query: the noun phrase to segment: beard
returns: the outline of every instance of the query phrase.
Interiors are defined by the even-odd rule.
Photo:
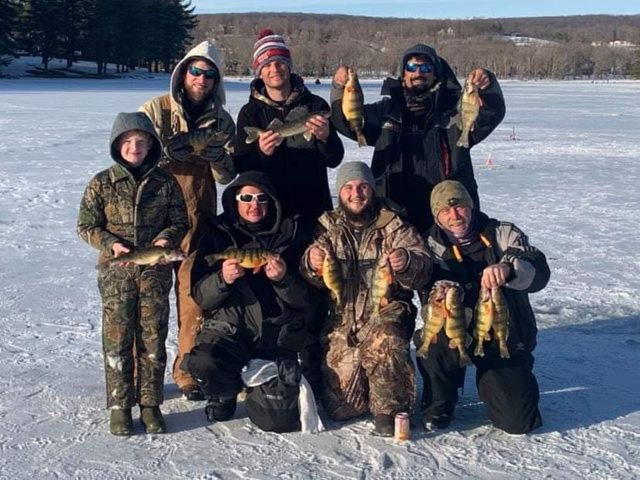
[[[359,226],[363,226],[368,225],[375,216],[377,212],[377,206],[374,198],[369,204],[368,204],[359,212],[355,212],[345,205],[340,198],[339,203],[340,207],[349,223]]]

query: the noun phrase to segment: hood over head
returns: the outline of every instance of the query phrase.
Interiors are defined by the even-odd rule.
[[[425,56],[433,64],[435,69],[434,72],[436,78],[441,78],[442,74],[442,69],[441,60],[434,48],[423,44],[415,44],[404,51],[400,65],[400,75],[401,75],[408,60],[414,56]]]
[[[185,70],[191,61],[197,59],[201,59],[209,62],[217,69],[220,74],[213,91],[213,101],[216,107],[222,107],[226,102],[226,96],[223,77],[222,76],[223,64],[219,54],[213,43],[208,41],[204,41],[192,48],[175,67],[171,77],[170,89],[172,98],[177,104],[181,104],[180,93],[182,86],[183,77]]]
[[[145,165],[156,165],[162,154],[162,147],[161,142],[151,121],[143,112],[120,112],[116,117],[113,124],[110,140],[110,154],[113,160],[120,164],[124,165],[125,163],[121,155],[120,150],[117,144],[119,137],[123,134],[132,130],[139,130],[149,134],[152,139],[152,145],[144,161]]]
[[[242,173],[230,184],[225,189],[222,195],[221,201],[224,212],[223,215],[233,224],[239,223],[239,216],[237,210],[237,201],[235,197],[238,191],[245,186],[253,186],[258,188],[269,196],[270,200],[268,205],[269,211],[267,218],[272,217],[274,221],[270,229],[261,233],[271,233],[277,231],[282,220],[282,208],[274,186],[268,177],[264,172],[256,171],[247,171]]]

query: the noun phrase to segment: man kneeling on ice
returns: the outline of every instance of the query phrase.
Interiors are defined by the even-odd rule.
[[[405,222],[374,194],[374,179],[370,168],[364,162],[349,162],[342,165],[337,174],[336,188],[339,198],[339,207],[322,215],[316,239],[308,248],[301,263],[301,272],[309,282],[318,287],[329,287],[333,300],[333,307],[321,334],[322,355],[321,363],[324,385],[324,407],[333,419],[345,420],[371,411],[374,415],[375,433],[382,436],[392,436],[394,432],[394,416],[401,412],[411,412],[415,402],[415,376],[409,350],[416,312],[411,300],[413,295],[411,290],[423,286],[429,279],[431,264],[423,241],[416,230]]]
[[[304,402],[298,403],[306,388],[297,359],[305,340],[307,320],[311,303],[310,288],[301,277],[297,268],[303,250],[309,239],[301,238],[297,219],[283,216],[281,204],[268,177],[263,172],[249,171],[243,173],[227,187],[222,196],[223,213],[216,218],[199,244],[191,272],[192,296],[204,312],[204,321],[196,340],[196,346],[186,355],[183,366],[197,381],[207,400],[205,412],[210,422],[231,420],[236,408],[236,397],[243,387],[243,378],[249,387],[245,405],[251,421],[264,430],[282,432],[300,429],[311,431],[322,429],[321,424],[305,424]],[[315,411],[312,396],[310,410]],[[243,368],[248,365],[248,371],[241,375]]]
[[[419,370],[424,380],[422,404],[425,429],[445,429],[451,421],[458,398],[458,389],[464,384],[465,366],[472,362],[476,367],[476,382],[481,400],[487,404],[493,426],[512,434],[528,433],[543,424],[538,408],[539,391],[536,379],[532,372],[534,359],[531,353],[535,346],[537,329],[534,314],[527,294],[544,289],[551,275],[544,253],[530,245],[526,235],[513,224],[492,219],[474,208],[474,204],[466,188],[457,181],[447,180],[435,185],[429,205],[436,222],[427,234],[427,243],[434,256],[433,286],[424,308],[425,326],[414,335]]]

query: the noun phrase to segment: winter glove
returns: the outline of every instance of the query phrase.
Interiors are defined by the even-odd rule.
[[[179,133],[169,138],[164,148],[164,152],[167,157],[173,161],[180,163],[192,163],[192,159],[191,156],[193,152],[193,148],[190,144],[189,139],[189,134],[185,132],[183,133]]]

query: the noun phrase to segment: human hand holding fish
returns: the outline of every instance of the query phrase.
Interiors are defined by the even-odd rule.
[[[226,283],[230,285],[234,283],[237,279],[245,275],[245,268],[240,265],[240,261],[234,258],[230,258],[223,261],[222,266],[222,273],[223,279]]]
[[[305,124],[309,132],[322,142],[326,142],[328,138],[330,132],[329,123],[327,119],[321,115],[315,115],[310,117]]]
[[[481,68],[477,68],[471,71],[467,79],[471,84],[476,86],[479,90],[483,90],[489,87],[491,81],[487,71]]]
[[[326,253],[320,248],[316,247],[312,247],[309,251],[308,258],[309,264],[313,270],[319,274],[321,274],[323,264]]]
[[[259,134],[258,144],[259,148],[263,154],[269,156],[273,155],[275,148],[279,145],[281,136],[279,133],[268,130]]]
[[[115,242],[112,247],[112,251],[115,259],[121,256],[130,252],[130,249],[125,246],[121,243],[119,242]],[[120,262],[116,264],[119,266],[129,266],[129,262]]]
[[[270,260],[266,264],[264,268],[265,274],[272,282],[277,282],[281,281],[284,277],[287,271],[287,266],[280,256]]]
[[[392,250],[388,255],[389,264],[394,272],[398,272],[403,270],[406,266],[408,262],[408,252],[403,248]]]
[[[335,73],[333,78],[333,82],[337,87],[344,88],[348,80],[349,76],[348,71],[349,67],[345,65],[339,65]]]
[[[498,264],[490,265],[483,270],[481,281],[481,286],[487,289],[497,288],[502,286],[506,283],[512,272],[512,265],[509,263],[500,263]]]

